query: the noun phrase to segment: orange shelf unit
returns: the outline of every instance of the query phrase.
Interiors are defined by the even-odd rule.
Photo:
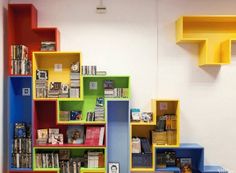
[[[13,76],[15,76],[11,74],[11,45],[24,45],[28,47],[29,51],[29,59],[32,60],[32,52],[35,51],[40,51],[41,47],[41,42],[44,41],[51,41],[55,42],[56,46],[56,51],[60,50],[60,34],[57,28],[52,27],[48,28],[41,28],[37,26],[37,11],[35,7],[31,4],[9,4],[8,9],[8,74]],[[27,75],[30,76],[32,75]]]

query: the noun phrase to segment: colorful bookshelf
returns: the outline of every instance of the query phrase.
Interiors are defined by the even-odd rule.
[[[236,27],[235,23],[236,19],[236,16],[218,15],[214,16],[208,15],[202,16],[183,16],[178,19],[176,23],[176,39],[177,43],[195,43],[199,44],[199,66],[208,65],[220,65],[229,64],[231,60],[231,48],[232,42],[236,41]]]
[[[15,123],[19,123],[23,122],[28,124],[26,125],[32,125],[32,75],[31,73],[25,74],[12,74],[13,63],[13,59],[12,45],[24,45],[28,47],[28,58],[31,62],[32,58],[32,51],[40,51],[41,47],[41,42],[48,41],[55,42],[55,50],[59,50],[60,46],[60,36],[59,32],[57,28],[39,28],[37,25],[37,11],[35,7],[31,4],[8,4],[8,14],[7,18],[8,22],[7,42],[8,50],[8,54],[7,58],[8,66],[6,69],[8,76],[8,108],[9,130],[8,137],[9,145],[12,146],[14,141],[14,129]],[[13,149],[14,148],[10,147],[8,157],[8,169],[11,173],[18,172],[32,172],[32,164],[30,167],[26,168],[22,165],[18,168],[13,165]]]

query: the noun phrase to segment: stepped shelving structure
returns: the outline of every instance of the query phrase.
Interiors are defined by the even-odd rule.
[[[80,173],[108,173],[108,168],[107,166],[109,162],[119,162],[120,166],[120,173],[137,172],[159,172],[157,171],[179,173],[180,169],[177,167],[157,168],[157,155],[166,151],[175,151],[178,157],[188,157],[192,158],[193,164],[193,173],[218,173],[216,172],[227,173],[224,169],[219,166],[204,166],[204,148],[197,144],[180,144],[180,101],[176,99],[156,99],[152,100],[153,121],[149,122],[132,122],[130,116],[130,107],[131,89],[129,76],[114,76],[81,75],[82,65],[82,56],[81,52],[59,52],[60,48],[60,35],[57,28],[39,28],[37,25],[37,9],[31,4],[9,4],[8,9],[8,55],[7,60],[9,65],[7,69],[8,73],[8,141],[10,147],[8,147],[8,173],[59,173],[61,168],[45,168],[37,167],[36,158],[38,153],[45,152],[58,152],[61,150],[69,150],[72,156],[77,157],[83,156],[89,151],[97,151],[104,154],[103,160],[104,164],[103,167],[95,168],[91,168],[85,165],[81,167]],[[157,120],[164,114],[172,114],[176,115],[176,129],[172,132],[175,137],[171,144],[166,144],[162,145],[150,142],[152,151],[147,157],[150,163],[142,162],[138,165],[134,163],[134,156],[132,152],[132,137],[143,137],[148,138],[151,142],[151,137],[150,131],[156,130]],[[35,70],[47,70],[48,74],[48,85],[52,82],[70,83],[71,64],[78,62],[80,71],[79,78],[80,84],[79,97],[71,98],[59,98],[37,97],[36,82],[38,75]],[[31,149],[32,157],[32,163],[28,168],[20,167],[14,167],[13,161],[14,125],[19,122],[23,122],[32,125],[32,134],[30,138],[32,141]],[[86,128],[90,126],[97,127],[104,127],[105,131],[103,145],[73,144],[69,143],[67,137],[67,128],[70,126],[79,126],[83,126]],[[32,74],[12,74],[12,45],[26,45],[29,49],[29,60],[32,61]],[[198,23],[193,26],[199,26],[201,31],[206,28],[205,23],[208,19],[204,17],[204,22],[199,22],[200,18],[193,19],[182,18],[177,22],[178,28],[178,42],[185,39],[192,41],[194,36],[188,35],[192,30],[190,25],[193,21]],[[58,128],[63,135],[64,144],[39,144],[37,141],[38,136],[37,129]],[[104,97],[104,120],[96,121],[88,121],[86,113],[95,111],[96,101],[99,97]],[[125,88],[127,92],[126,97],[106,97],[104,94],[104,81],[114,81],[114,88]],[[82,113],[82,118],[78,120],[66,120],[61,118],[61,111],[72,111],[80,109]],[[219,57],[215,57],[212,62],[205,60],[201,60],[200,65],[228,63],[229,57],[229,52],[224,51],[227,58],[219,61]],[[41,42],[46,41],[55,42],[55,51],[41,51]],[[231,18],[226,20],[226,25],[231,25],[235,19]],[[229,44],[233,39],[221,45],[228,50]],[[206,46],[207,41],[203,38],[203,47]],[[217,21],[211,18],[208,18],[210,21]],[[203,53],[208,49],[204,48]],[[225,31],[222,27],[220,31]],[[24,93],[26,88],[27,94]],[[215,25],[220,25],[216,22]]]

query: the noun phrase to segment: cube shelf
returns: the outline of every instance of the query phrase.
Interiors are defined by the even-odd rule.
[[[180,147],[176,148],[156,148],[156,158],[160,153],[169,152],[175,152],[177,158],[191,158],[192,162],[192,169],[193,173],[198,173],[204,172],[204,148],[201,146],[197,144],[181,144]],[[166,170],[165,171],[171,170],[169,169],[176,170],[173,172],[178,172],[178,168],[162,168],[160,169],[156,167],[156,171]]]
[[[183,16],[178,19],[176,23],[176,40],[178,44],[183,42],[190,43],[198,43],[200,51],[199,52],[199,66],[208,65],[220,65],[229,64],[231,60],[231,48],[232,42],[236,41],[236,26],[235,24],[236,20],[236,16],[218,15],[214,16],[210,15],[205,15],[201,16]]]

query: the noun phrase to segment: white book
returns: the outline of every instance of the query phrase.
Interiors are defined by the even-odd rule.
[[[99,146],[103,145],[104,136],[105,130],[104,126],[103,128],[102,126],[100,130],[99,142]]]

